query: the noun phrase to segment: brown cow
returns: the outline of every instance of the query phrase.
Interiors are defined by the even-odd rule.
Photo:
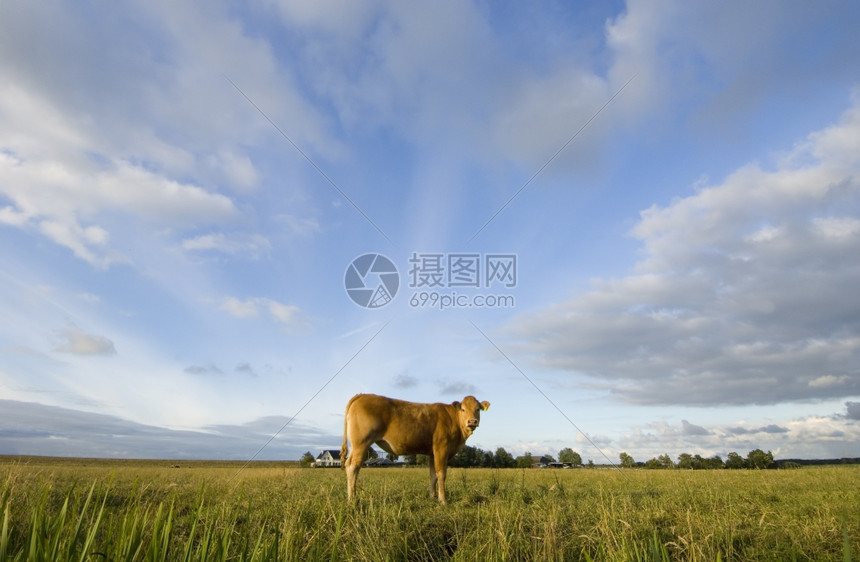
[[[446,504],[445,481],[448,462],[465,445],[465,441],[479,425],[480,411],[489,409],[490,403],[486,401],[480,402],[473,396],[467,396],[460,402],[456,401],[450,404],[436,403],[430,404],[409,402],[371,394],[358,394],[349,401],[345,411],[343,443],[341,449],[341,459],[346,472],[348,499],[354,498],[356,480],[367,450],[374,443],[387,452],[395,455],[424,454],[429,456],[430,486],[430,497],[436,496],[438,482],[438,499],[442,504]],[[347,439],[352,444],[352,450],[347,457]]]

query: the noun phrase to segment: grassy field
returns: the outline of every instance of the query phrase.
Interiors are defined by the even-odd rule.
[[[255,463],[237,474],[241,463],[180,462],[177,469],[168,461],[104,461],[0,458],[0,560],[377,560],[858,560],[860,549],[860,467],[852,466],[765,471],[730,470],[692,471],[516,469],[451,469],[448,477],[449,506],[441,506],[428,498],[426,468],[363,469],[359,481],[359,500],[354,506],[345,504],[345,475],[338,469],[303,469],[279,463]]]

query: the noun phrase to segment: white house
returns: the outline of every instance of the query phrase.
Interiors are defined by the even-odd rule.
[[[324,450],[315,458],[315,467],[340,467],[341,465],[340,450]]]

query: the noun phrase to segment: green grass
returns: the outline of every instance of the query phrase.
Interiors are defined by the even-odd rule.
[[[860,467],[849,466],[777,471],[697,471],[531,470],[451,469],[448,477],[449,505],[443,507],[427,497],[427,469],[362,469],[356,505],[346,504],[344,472],[334,469],[303,469],[272,463],[254,463],[236,476],[240,463],[180,463],[181,468],[169,468],[170,462],[30,459],[0,459],[0,561],[22,560],[432,560],[860,560]]]

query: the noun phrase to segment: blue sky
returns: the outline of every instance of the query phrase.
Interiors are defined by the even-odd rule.
[[[249,459],[276,433],[260,458],[286,458],[339,445],[344,404],[356,392],[372,392],[418,401],[454,401],[469,393],[492,403],[470,445],[544,454],[569,446],[598,462],[627,451],[638,460],[687,452],[708,455],[762,448],[784,458],[860,456],[860,149],[860,7],[854,2],[730,2],[711,7],[682,2],[365,2],[138,3],[4,2],[0,4],[0,398],[0,453]],[[385,254],[398,268],[400,287],[390,304],[369,310],[353,303],[343,285],[351,260],[368,253]],[[410,287],[410,257],[480,258],[480,286]],[[516,255],[516,286],[487,278],[486,258]],[[465,305],[502,297],[510,306],[415,306],[457,294]]]

